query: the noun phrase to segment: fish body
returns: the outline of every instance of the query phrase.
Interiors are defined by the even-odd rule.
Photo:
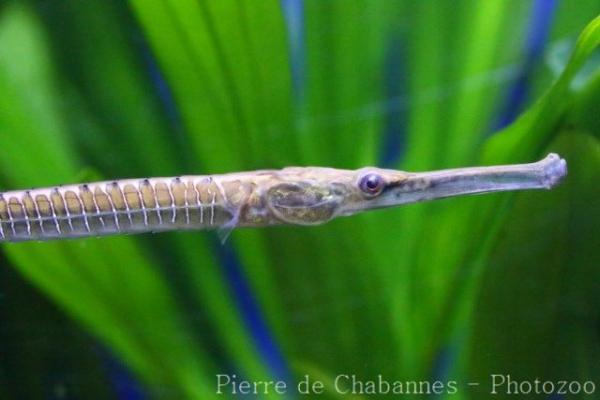
[[[416,173],[367,167],[357,170],[348,170],[320,167],[290,167],[279,170],[265,170],[205,176],[189,176],[116,180],[27,190],[8,191],[0,194],[0,241],[9,242],[32,240],[45,240],[175,230],[219,229],[223,239],[236,227],[260,227],[283,224],[300,225],[322,224],[338,216],[351,215],[368,210],[461,195],[501,191],[548,188],[555,186],[566,174],[566,162],[555,154],[550,154],[543,160],[536,163],[486,167],[476,167]]]

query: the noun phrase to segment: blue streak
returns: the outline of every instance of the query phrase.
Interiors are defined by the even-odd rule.
[[[123,365],[119,359],[114,357],[112,353],[100,346],[99,350],[101,358],[109,376],[117,399],[124,400],[142,400],[148,398],[147,394],[143,390],[141,386],[131,374],[127,367]]]
[[[222,245],[216,241],[213,246],[222,266],[226,278],[230,286],[237,308],[240,312],[244,323],[250,333],[258,351],[269,369],[272,376],[275,380],[283,380],[288,381],[291,375],[288,368],[283,355],[277,346],[262,315],[260,308],[253,295],[238,259],[232,246],[228,244]]]
[[[306,53],[304,38],[304,0],[281,0],[281,4],[288,31],[288,41],[290,52],[290,65],[294,95],[297,103],[300,104],[304,97],[304,91],[306,76]]]
[[[505,101],[501,109],[497,120],[493,127],[493,131],[499,130],[507,126],[513,122],[524,109],[531,87],[531,79],[537,65],[542,56],[544,48],[547,42],[554,15],[557,8],[557,0],[535,0],[533,3],[527,37],[525,45],[525,59],[516,78],[515,82],[509,90]]]

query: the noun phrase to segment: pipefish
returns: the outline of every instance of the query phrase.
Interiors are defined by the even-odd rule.
[[[347,216],[369,210],[392,207],[404,204],[470,194],[531,189],[551,189],[567,174],[566,161],[555,154],[551,154],[537,163],[453,169],[415,173],[370,167],[354,170],[348,170],[319,167],[290,167],[279,170],[264,170],[207,176],[187,176],[160,178],[128,179],[5,192],[0,194],[0,242],[60,239],[117,234],[196,229],[218,229],[223,241],[234,227],[261,227],[284,224],[297,225],[315,225],[324,223],[338,216]]]

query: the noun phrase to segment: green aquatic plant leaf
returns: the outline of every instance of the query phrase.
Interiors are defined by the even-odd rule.
[[[557,123],[564,115],[565,109],[570,106],[572,95],[569,88],[577,73],[600,45],[600,15],[586,26],[576,42],[573,52],[565,68],[557,80],[546,94],[542,97],[510,127],[494,136],[486,145],[482,158],[485,163],[499,162],[509,163],[525,155],[537,152],[548,143],[551,137],[547,132],[552,132]]]
[[[446,265],[457,263],[448,284],[438,330],[442,342],[456,335],[457,326],[464,326],[471,314],[483,271],[488,268],[490,259],[494,257],[490,250],[502,232],[503,227],[514,226],[514,220],[508,216],[512,206],[512,201],[524,194],[509,194],[483,199],[464,199],[462,206],[443,217],[442,223],[447,226],[468,226],[468,236],[481,239],[477,242],[467,239],[464,246],[455,252],[456,260],[446,258]],[[599,38],[596,32],[598,25],[598,18],[588,25],[580,36],[569,62],[562,74],[546,93],[526,112],[510,126],[497,133],[484,145],[480,162],[484,164],[505,163],[516,162],[517,159],[534,159],[550,151],[560,153],[560,149],[549,145],[559,132],[569,127],[568,110],[573,106],[572,99],[576,95],[568,90],[577,72],[599,44]],[[472,212],[476,206],[477,213]],[[571,161],[567,156],[567,163]]]
[[[437,3],[421,2],[414,5],[413,15],[421,22],[407,36],[409,46],[406,58],[409,68],[409,93],[413,100],[404,112],[408,128],[406,134],[406,153],[398,166],[403,170],[416,171],[474,165],[482,142],[492,127],[506,85],[514,80],[515,74],[512,63],[521,56],[519,47],[506,47],[505,42],[522,40],[527,11],[521,2],[493,2],[489,7],[473,7],[470,2]],[[378,250],[374,253],[386,255],[379,262],[385,266],[386,280],[391,283],[389,293],[393,306],[391,315],[402,350],[401,367],[427,377],[431,372],[432,358],[439,355],[440,349],[436,344],[435,336],[439,333],[438,322],[444,312],[447,291],[457,264],[456,258],[460,257],[474,238],[469,232],[469,226],[461,221],[462,215],[457,211],[463,199],[411,206],[379,216],[367,217],[378,220],[382,230],[373,245]],[[389,256],[389,248],[395,249],[393,256]]]
[[[189,396],[200,394],[206,386],[197,384],[207,378],[203,371],[208,362],[183,329],[181,317],[165,284],[157,272],[157,266],[143,249],[131,238],[122,237],[102,240],[5,245],[3,253],[23,275],[98,336],[149,383],[158,387],[169,384],[174,392]],[[3,150],[5,154],[2,178],[5,185],[20,187],[31,184],[45,185],[69,181],[76,175],[81,162],[68,138],[64,115],[60,112],[57,77],[54,73],[43,32],[38,22],[26,6],[14,5],[4,10],[0,22],[0,41],[3,45],[0,66],[0,84],[3,91],[1,113]],[[32,152],[30,157],[20,157],[25,151]],[[37,82],[32,89],[29,82]]]
[[[293,141],[284,136],[292,130],[291,121],[290,81],[283,18],[277,1],[265,1],[259,5],[248,2],[154,2],[130,1],[131,6],[147,38],[166,80],[170,86],[184,126],[186,142],[192,145],[193,161],[190,166],[195,174],[227,172],[283,165],[294,151]],[[194,304],[207,312],[221,343],[230,358],[230,363],[245,377],[265,380],[269,375],[268,369],[272,368],[261,355],[249,326],[245,323],[236,306],[241,300],[232,295],[236,282],[229,281],[225,271],[206,261],[215,261],[215,248],[205,247],[203,251],[213,254],[200,253],[192,238],[179,238],[189,279],[194,288]],[[249,234],[234,241],[239,244],[247,266],[253,269],[251,274],[243,274],[242,279],[247,276],[256,292],[260,310],[268,310],[267,323],[281,341],[285,340],[283,321],[271,266],[264,252],[264,239],[258,234]],[[224,372],[224,367],[214,373]]]
[[[598,98],[598,77],[592,73],[576,87],[570,83],[597,46],[597,19],[587,28],[570,59],[551,60],[535,69],[530,110],[508,128],[494,134],[503,100],[525,62],[524,45],[536,2],[513,0],[474,5],[469,1],[435,2],[336,0],[116,1],[33,1],[0,6],[0,132],[3,145],[0,160],[0,182],[5,189],[75,182],[88,169],[106,178],[187,174],[207,174],[308,164],[349,168],[377,165],[414,171],[489,163],[534,161],[545,151],[564,151],[567,156],[592,143],[587,137],[569,148],[572,130],[597,135],[597,122],[590,117]],[[287,379],[292,386],[306,374],[325,381],[328,397],[347,397],[335,391],[336,373],[354,374],[360,379],[420,379],[462,377],[519,360],[527,370],[559,375],[526,334],[548,332],[552,319],[573,317],[572,308],[545,312],[544,323],[521,322],[519,349],[536,349],[526,361],[509,348],[482,313],[502,315],[505,330],[515,323],[507,314],[513,287],[525,318],[538,302],[566,299],[557,291],[531,297],[526,290],[556,285],[562,264],[540,249],[554,244],[553,256],[571,257],[581,275],[574,276],[568,299],[591,309],[593,286],[581,286],[592,265],[573,252],[587,253],[588,234],[576,229],[549,231],[555,221],[589,228],[582,219],[580,200],[566,196],[564,187],[557,192],[454,199],[336,220],[324,226],[236,230],[223,248],[210,232],[187,232],[50,243],[5,244],[1,250],[10,265],[84,327],[140,378],[151,396],[197,398],[214,396],[215,374],[229,373],[246,380]],[[548,52],[567,43],[598,8],[593,1],[561,2]],[[575,163],[565,186],[593,196],[580,186],[596,161],[588,155]],[[594,349],[585,317],[572,331],[554,336],[563,342],[578,336],[577,349]],[[118,381],[110,367],[97,366],[108,357],[88,354],[83,364],[95,366],[104,380]],[[591,378],[594,353],[565,363]],[[30,367],[31,382],[45,382],[43,367]],[[528,286],[521,273],[536,272],[541,284]],[[535,215],[541,201],[562,212]],[[536,248],[524,246],[524,235],[537,237]],[[488,358],[472,353],[483,348],[494,350]],[[553,274],[539,276],[549,262]],[[565,71],[554,84],[550,81],[561,68]],[[6,372],[0,365],[0,392]],[[581,297],[571,289],[586,287]],[[28,305],[25,289],[20,304]],[[8,389],[8,397],[22,393]],[[574,246],[565,250],[563,239]]]
[[[491,391],[489,371],[511,375],[512,381],[530,381],[533,376],[543,381],[576,381],[583,386],[586,381],[598,382],[598,358],[600,350],[597,342],[596,311],[600,303],[600,290],[597,266],[600,262],[596,244],[600,233],[597,222],[600,217],[597,188],[589,183],[600,180],[600,142],[589,135],[566,130],[552,143],[552,148],[559,150],[569,161],[569,177],[560,188],[550,193],[529,193],[518,196],[505,218],[512,223],[502,225],[498,241],[494,245],[482,280],[474,315],[472,331],[469,343],[469,374],[473,379],[486,383],[479,388],[482,394]],[[497,389],[506,394],[506,384]]]

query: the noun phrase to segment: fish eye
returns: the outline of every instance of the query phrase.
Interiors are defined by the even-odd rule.
[[[383,190],[384,186],[384,179],[379,175],[374,173],[370,173],[361,178],[359,184],[359,188],[365,193],[372,196],[379,194]]]

